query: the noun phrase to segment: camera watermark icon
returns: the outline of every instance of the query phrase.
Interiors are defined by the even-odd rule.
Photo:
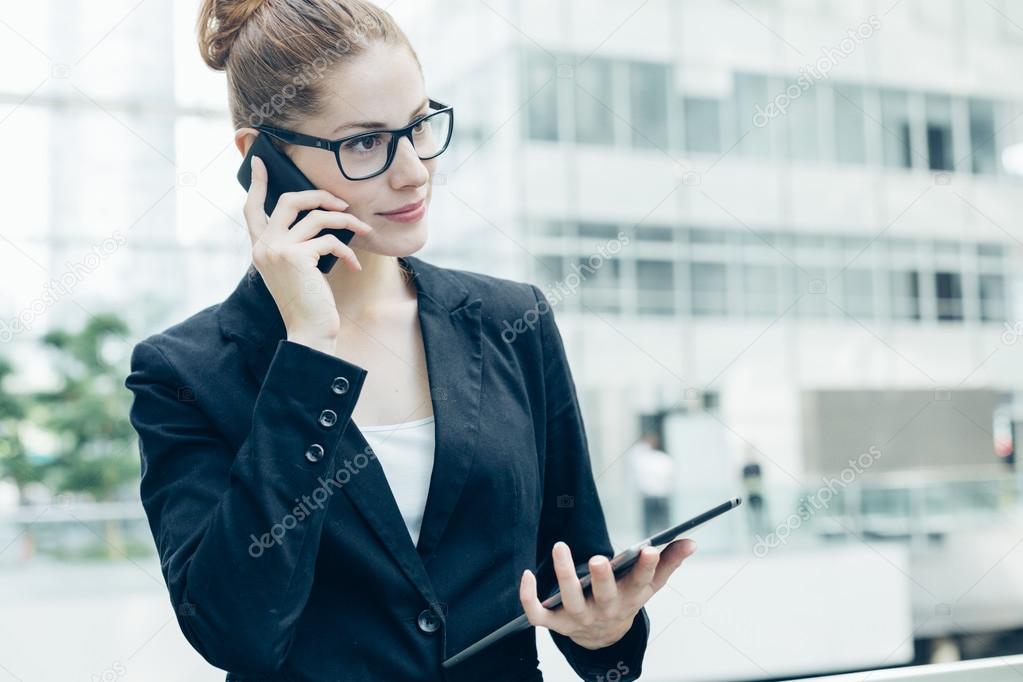
[[[69,79],[72,71],[70,65],[62,62],[56,62],[51,65],[51,77],[55,79]]]
[[[1023,334],[1023,321],[1018,321],[1011,325],[1007,322],[1003,324],[1004,330],[1001,336],[1002,342],[1007,345],[1014,345]]]
[[[698,618],[702,616],[703,611],[701,602],[688,601],[683,604],[682,613],[683,616],[693,618]]]

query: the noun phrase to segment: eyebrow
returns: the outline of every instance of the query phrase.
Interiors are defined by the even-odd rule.
[[[356,128],[379,129],[387,128],[387,124],[382,122],[370,121],[365,121],[346,124],[334,129],[330,134],[334,135],[343,130],[350,128]],[[424,106],[429,104],[429,98],[425,98],[421,104],[415,108],[409,116],[410,121]]]

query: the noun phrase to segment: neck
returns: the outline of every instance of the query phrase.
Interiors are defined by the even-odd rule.
[[[396,257],[383,255],[353,248],[354,253],[362,267],[362,271],[353,271],[339,262],[326,277],[332,291],[342,319],[365,319],[386,308],[409,300],[411,284],[407,282]]]

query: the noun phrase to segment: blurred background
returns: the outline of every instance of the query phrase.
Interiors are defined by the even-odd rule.
[[[652,627],[643,680],[767,680],[1023,653],[1023,500],[1017,461],[1023,406],[1023,225],[1023,0],[393,0],[384,3],[417,46],[431,96],[455,107],[455,136],[435,175],[427,261],[537,283],[553,304],[582,402],[593,467],[616,548],[737,494],[744,505],[692,534],[701,549],[648,604]],[[223,76],[202,65],[194,37],[196,0],[42,0],[0,8],[0,182],[4,210],[0,252],[0,680],[223,680],[187,644],[177,628],[138,493],[139,463],[124,377],[134,342],[223,299],[243,276],[250,254]],[[546,678],[575,679],[546,633],[537,633]]]

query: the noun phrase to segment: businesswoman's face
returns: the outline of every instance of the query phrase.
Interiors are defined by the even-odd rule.
[[[313,184],[338,196],[349,204],[347,211],[375,228],[370,235],[355,235],[349,245],[354,249],[390,256],[410,255],[423,247],[427,238],[427,220],[432,191],[432,178],[439,159],[422,160],[408,138],[402,138],[397,147],[393,161],[384,173],[362,180],[349,180],[341,172],[333,152],[312,147],[291,146],[287,154]],[[377,41],[364,52],[325,73],[319,84],[323,92],[323,111],[290,126],[290,130],[333,140],[376,129],[393,129],[406,126],[416,118],[430,112],[424,82],[417,62],[407,48]],[[352,147],[340,157],[347,174],[356,177],[360,157],[368,157],[373,143],[366,141]],[[402,216],[383,215],[422,201],[422,210]],[[240,142],[253,129],[244,127],[236,133]],[[386,136],[376,141],[386,149]],[[249,141],[239,143],[247,150]],[[352,158],[351,167],[345,161]]]

